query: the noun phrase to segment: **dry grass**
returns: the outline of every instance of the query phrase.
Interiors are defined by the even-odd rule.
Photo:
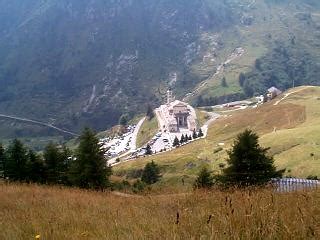
[[[147,196],[120,196],[110,193],[101,193],[52,187],[11,185],[1,184],[0,189],[0,239],[34,239],[35,235],[40,234],[43,239],[200,239],[320,239],[320,191],[315,191],[283,194],[275,193],[270,190],[258,190],[254,192],[245,191],[223,192],[219,191],[207,192],[198,192],[186,194]]]
[[[158,122],[156,116],[154,116],[151,120],[147,119],[144,121],[138,134],[137,139],[137,146],[140,147],[141,147],[147,143],[151,138],[155,136],[155,135],[158,131]]]

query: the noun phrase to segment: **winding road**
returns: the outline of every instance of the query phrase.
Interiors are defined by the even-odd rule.
[[[79,136],[79,135],[73,132],[66,130],[60,128],[48,123],[38,121],[25,118],[14,116],[2,114],[0,114],[0,118],[4,118],[14,120],[25,122],[33,124],[39,125],[50,128],[54,129],[60,132],[66,133],[73,136]]]

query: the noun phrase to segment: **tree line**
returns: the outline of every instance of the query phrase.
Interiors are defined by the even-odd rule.
[[[51,143],[46,146],[42,154],[37,153],[23,145],[21,141],[17,139],[13,140],[6,149],[0,143],[0,171],[1,177],[9,181],[14,181],[30,183],[37,183],[44,184],[74,186],[82,188],[102,189],[110,185],[109,178],[112,172],[111,167],[108,166],[104,156],[104,152],[101,148],[94,132],[87,127],[83,132],[79,139],[80,141],[79,145],[75,151],[72,151],[65,146],[61,146]]]

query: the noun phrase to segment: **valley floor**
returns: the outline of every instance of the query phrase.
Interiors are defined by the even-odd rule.
[[[272,190],[264,189],[252,191],[242,191],[238,190],[227,192],[215,190],[211,192],[192,192],[188,194],[150,195],[145,196],[120,194],[116,195],[108,192],[93,192],[66,188],[26,185],[7,185],[0,182],[0,239],[33,239],[39,234],[42,239],[163,239],[320,239],[320,194],[319,190],[305,192],[285,193],[276,193]]]

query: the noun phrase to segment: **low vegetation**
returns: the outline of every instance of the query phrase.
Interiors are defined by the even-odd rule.
[[[285,193],[276,193],[271,190],[256,190],[252,191],[244,190],[203,192],[199,191],[188,194],[181,194],[142,196],[121,195],[107,192],[95,192],[64,188],[29,185],[0,184],[0,239],[14,239],[18,240],[33,239],[36,235],[40,235],[41,239],[178,239],[320,239],[319,223],[320,219],[320,191]]]

